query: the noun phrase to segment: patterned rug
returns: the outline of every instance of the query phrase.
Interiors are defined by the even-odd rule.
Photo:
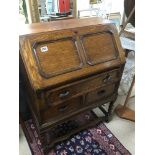
[[[103,123],[100,124],[94,128],[92,128],[82,131],[75,135],[74,135],[69,139],[56,145],[55,148],[50,151],[48,155],[131,155],[131,154],[119,141]],[[29,120],[25,122],[25,125],[27,129],[28,133],[31,138],[32,142],[30,143],[29,144],[30,150],[31,148],[32,155],[44,155],[44,152],[43,154],[41,143],[38,137],[38,135],[34,126],[32,120]]]

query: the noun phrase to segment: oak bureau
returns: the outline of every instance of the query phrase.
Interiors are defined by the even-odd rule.
[[[117,93],[123,70],[125,62],[124,52],[121,46],[117,31],[114,25],[107,20],[103,20],[102,18],[89,18],[87,19],[76,19],[57,21],[45,23],[40,23],[25,25],[20,32],[20,63],[21,71],[24,76],[28,95],[29,93],[29,105],[37,131],[45,152],[57,142],[64,140],[73,134],[79,131],[97,123],[102,120],[109,121],[112,111],[113,105],[117,97]],[[78,115],[88,111],[92,111],[92,109],[98,107],[99,107],[106,116],[102,118],[90,119],[87,123],[80,125],[75,121]],[[109,105],[107,110],[101,105]]]

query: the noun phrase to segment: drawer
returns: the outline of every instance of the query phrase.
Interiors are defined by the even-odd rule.
[[[83,97],[81,96],[79,97],[73,98],[67,101],[65,101],[62,103],[55,105],[51,106],[47,109],[41,112],[41,116],[43,123],[47,122],[47,121],[52,119],[52,120],[54,119],[63,118],[72,112],[76,111],[81,108],[83,100]]]
[[[46,100],[48,104],[53,104],[57,102],[61,102],[75,95],[80,95],[88,92],[96,88],[101,87],[101,86],[115,81],[119,79],[119,70],[117,69],[115,70],[100,74],[96,76],[91,77],[74,83],[67,86],[56,89],[51,90],[53,91],[48,91],[46,95]]]
[[[86,95],[86,103],[89,103],[101,100],[102,99],[106,99],[106,98],[111,96],[114,92],[115,90],[115,85],[117,84],[110,84],[112,85],[108,85],[104,87],[102,87],[90,92]]]

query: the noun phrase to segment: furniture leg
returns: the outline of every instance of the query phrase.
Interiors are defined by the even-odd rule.
[[[99,106],[100,110],[105,114],[104,120],[108,123],[111,119],[113,106],[114,105],[114,101],[111,101],[109,104],[108,111],[107,111],[101,106]]]

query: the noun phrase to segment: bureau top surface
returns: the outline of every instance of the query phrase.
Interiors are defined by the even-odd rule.
[[[75,19],[45,23],[40,23],[36,24],[26,25],[20,36],[20,54],[22,59],[30,82],[32,86],[35,90],[48,88],[78,80],[98,73],[111,68],[118,67],[124,63],[124,54],[120,42],[117,31],[114,25],[108,21],[101,18],[93,18],[89,19]]]
[[[27,24],[23,24],[20,26],[19,33],[20,36],[24,35],[28,35],[33,34],[46,32],[51,31],[66,29],[71,28],[87,26],[91,25],[111,23],[110,21],[102,18],[96,17],[92,17],[94,18],[78,19],[74,19],[64,20],[48,22],[40,23]]]

